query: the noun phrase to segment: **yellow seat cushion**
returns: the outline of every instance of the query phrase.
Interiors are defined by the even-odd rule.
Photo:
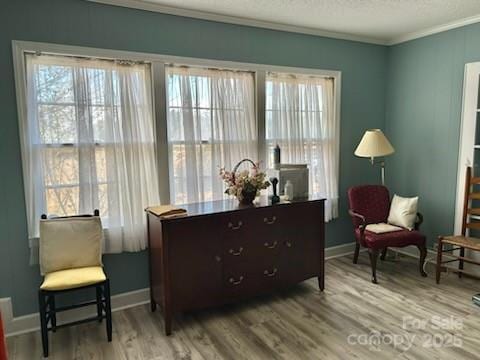
[[[41,286],[39,287],[43,290],[65,290],[95,284],[107,279],[102,267],[98,266],[93,267],[86,267],[63,270],[47,273]]]

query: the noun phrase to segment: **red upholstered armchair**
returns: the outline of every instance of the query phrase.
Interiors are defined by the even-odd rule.
[[[423,269],[425,258],[427,253],[426,246],[426,237],[418,231],[420,225],[423,219],[420,213],[417,214],[417,220],[414,231],[406,229],[399,231],[377,234],[364,229],[369,224],[382,223],[386,223],[389,214],[390,206],[390,198],[388,189],[384,186],[376,185],[363,185],[350,188],[348,191],[348,195],[350,207],[349,213],[352,217],[356,241],[356,246],[354,256],[353,263],[357,264],[360,246],[368,248],[369,255],[372,269],[372,282],[377,284],[376,271],[377,258],[381,250],[381,260],[384,260],[388,247],[403,247],[411,245],[417,246],[420,252],[420,257],[419,268],[421,276],[426,277],[427,275]]]

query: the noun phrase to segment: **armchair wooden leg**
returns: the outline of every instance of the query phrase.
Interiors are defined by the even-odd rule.
[[[385,260],[388,248],[387,247],[383,249],[381,253],[380,259],[383,261]]]
[[[437,255],[436,270],[436,283],[439,284],[440,280],[441,270],[442,254],[443,248],[442,237],[438,237]]]
[[[45,297],[45,294],[41,291],[43,290],[39,290],[38,296],[39,302],[39,310],[41,330],[42,343],[43,351],[43,355],[44,357],[48,357],[49,353],[48,345],[48,327],[46,315],[46,309],[47,305]]]
[[[368,249],[371,264],[372,272],[372,283],[377,284],[376,270],[377,260],[379,252],[379,250],[377,249]]]
[[[424,265],[427,254],[427,249],[425,244],[417,246],[420,252],[419,266],[419,270],[422,277],[427,277],[427,273],[424,270]]]
[[[360,249],[360,245],[357,241],[356,245],[353,259],[353,263],[356,264],[358,263],[358,258]]]
[[[461,258],[459,261],[459,265],[458,266],[459,270],[463,270],[464,268],[464,262]],[[460,257],[462,257],[462,259],[465,255],[465,248],[462,247],[460,250]],[[458,272],[458,277],[461,278],[462,276],[462,272]]]

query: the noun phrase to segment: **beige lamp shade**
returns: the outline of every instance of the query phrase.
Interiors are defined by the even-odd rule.
[[[354,153],[356,156],[372,158],[386,156],[392,154],[395,150],[391,144],[380,129],[370,129],[365,132],[362,138]]]

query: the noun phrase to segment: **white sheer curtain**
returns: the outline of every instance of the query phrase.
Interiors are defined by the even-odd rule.
[[[326,198],[325,217],[327,221],[338,216],[339,131],[339,124],[335,113],[334,90],[334,80],[330,78],[283,74],[268,73],[266,84],[266,118],[267,148],[270,155],[274,146],[278,144],[281,148],[281,163],[306,163],[309,167],[309,192]],[[271,156],[267,156],[271,167],[273,163]]]
[[[232,169],[238,161],[247,158],[257,161],[257,123],[255,115],[254,84],[254,73],[182,67],[167,67],[168,95],[168,127],[171,203],[187,203],[223,199],[225,187],[219,176],[219,167]]]
[[[27,72],[27,119],[20,124],[27,215],[30,244],[35,247],[39,232],[38,226],[41,213],[61,216],[88,213],[99,208],[106,237],[104,252],[138,251],[147,248],[144,210],[146,206],[159,203],[158,176],[155,155],[155,140],[149,65],[121,63],[107,60],[96,60],[32,54],[26,56]]]

